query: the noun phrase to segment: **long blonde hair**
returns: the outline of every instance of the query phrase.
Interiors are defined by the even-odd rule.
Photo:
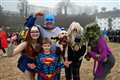
[[[83,27],[81,26],[79,22],[73,21],[70,25],[67,32],[68,32],[68,35],[72,34],[73,30],[76,29],[78,33],[81,33],[83,31]]]
[[[69,27],[67,32],[68,32],[69,41],[70,45],[74,44],[74,40],[77,33],[78,34],[82,35],[83,33],[83,27],[81,26],[79,22],[75,22],[75,21],[71,23]],[[74,32],[74,30],[75,30],[75,31]]]

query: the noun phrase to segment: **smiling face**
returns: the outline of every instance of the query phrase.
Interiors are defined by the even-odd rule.
[[[36,39],[35,40],[39,38],[40,34],[40,33],[37,27],[33,26],[31,29],[30,34],[32,39]]]
[[[50,52],[51,44],[49,43],[44,43],[42,46],[43,50],[45,53],[49,53]]]
[[[42,43],[43,52],[46,54],[49,54],[50,52],[51,46],[52,44],[50,39],[48,38],[43,38]]]

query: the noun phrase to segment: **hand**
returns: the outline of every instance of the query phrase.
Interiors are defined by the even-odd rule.
[[[17,54],[12,53],[8,56],[11,57],[13,57]]]
[[[33,63],[28,63],[27,66],[31,69],[35,69],[36,65]]]
[[[79,45],[75,45],[74,48],[75,51],[78,51],[80,49]]]
[[[59,46],[61,50],[62,52],[63,50],[63,45],[60,44]]]
[[[70,67],[68,66],[73,62],[71,61],[65,61],[64,64],[66,67]]]
[[[87,48],[87,52],[90,52],[91,51],[91,47],[89,45]]]
[[[104,61],[105,63],[107,60],[107,58],[105,58]]]
[[[100,55],[98,54],[96,54],[96,58],[99,59],[100,57]]]
[[[89,54],[86,54],[85,57],[86,60],[89,61],[90,61],[90,57],[91,58]]]
[[[34,15],[37,16],[42,16],[45,15],[41,12],[38,12]]]

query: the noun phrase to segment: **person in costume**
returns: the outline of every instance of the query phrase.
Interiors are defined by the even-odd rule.
[[[44,17],[44,25],[42,26],[41,24],[40,29],[41,30],[43,37],[45,37],[50,38],[52,41],[52,50],[54,53],[56,49],[56,45],[55,47],[57,41],[51,38],[54,37],[58,36],[58,34],[62,31],[60,27],[56,26],[54,26],[55,21],[55,17],[53,15],[49,14],[45,14]]]
[[[26,80],[34,80],[35,78],[35,72],[32,70],[28,68],[27,64],[29,63],[33,63],[35,61],[33,60],[35,56],[37,56],[40,51],[41,51],[41,47],[42,37],[39,27],[35,26],[31,26],[28,31],[27,37],[26,37],[25,41],[24,41],[15,48],[11,56],[14,56],[20,53],[21,53],[21,55],[18,61],[18,63],[17,67],[24,73],[25,79]]]
[[[87,60],[91,60],[89,59],[92,58],[94,59],[94,65],[93,70],[94,80],[106,80],[107,75],[111,72],[111,70],[113,67],[115,63],[115,59],[113,55],[112,54],[112,53],[109,48],[105,39],[104,36],[103,37],[100,31],[100,28],[96,22],[89,24],[86,26],[86,33],[85,33],[87,41],[88,41],[88,45],[87,54],[85,57]]]
[[[80,73],[79,72],[80,68],[83,58],[84,55],[86,51],[86,45],[84,45],[82,39],[83,29],[79,23],[77,22],[72,22],[69,28],[68,29],[68,34],[69,40],[68,38],[69,42],[68,43],[67,56],[65,56],[65,59],[67,59],[67,64],[69,62],[70,63],[68,67],[67,65],[65,68],[65,72],[66,80],[80,80]]]
[[[7,54],[5,48],[9,47],[8,46],[7,38],[7,34],[4,30],[3,32],[3,28],[4,27],[0,26],[0,48],[3,52],[4,53],[3,56],[7,56]]]
[[[43,33],[43,37],[48,37],[49,38],[58,36],[59,32],[60,34],[61,28],[57,26],[54,26],[55,21],[55,17],[54,16],[49,14],[45,14],[44,17],[44,23],[43,28],[41,25],[41,30]]]
[[[50,39],[48,38],[44,38],[42,42],[42,52],[37,55],[39,56],[36,56],[34,62],[35,60],[35,62],[31,64],[31,63],[28,64],[29,68],[30,68],[36,71],[38,74],[37,80],[60,80],[60,78],[58,74],[60,73],[61,69],[64,65],[62,62],[58,62],[59,55],[58,54],[60,53],[52,53],[51,50],[52,45],[50,44],[52,44]]]
[[[63,59],[65,60],[65,51],[68,44],[68,35],[67,31],[63,30],[57,35],[59,36],[55,39],[58,39],[56,45],[56,46],[60,48],[61,52],[61,54],[60,54]]]

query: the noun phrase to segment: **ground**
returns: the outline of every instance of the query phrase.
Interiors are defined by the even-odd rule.
[[[17,69],[16,64],[17,66],[17,61],[19,57],[19,55],[18,55],[14,57],[0,57],[0,80],[24,80],[24,77],[22,73]],[[108,43],[108,44],[110,47],[112,52],[116,59],[116,63],[108,77],[107,80],[120,80],[119,77],[120,79],[120,43]],[[81,80],[93,80],[92,70],[93,64],[93,60],[89,61],[84,60],[81,67],[80,72]]]

